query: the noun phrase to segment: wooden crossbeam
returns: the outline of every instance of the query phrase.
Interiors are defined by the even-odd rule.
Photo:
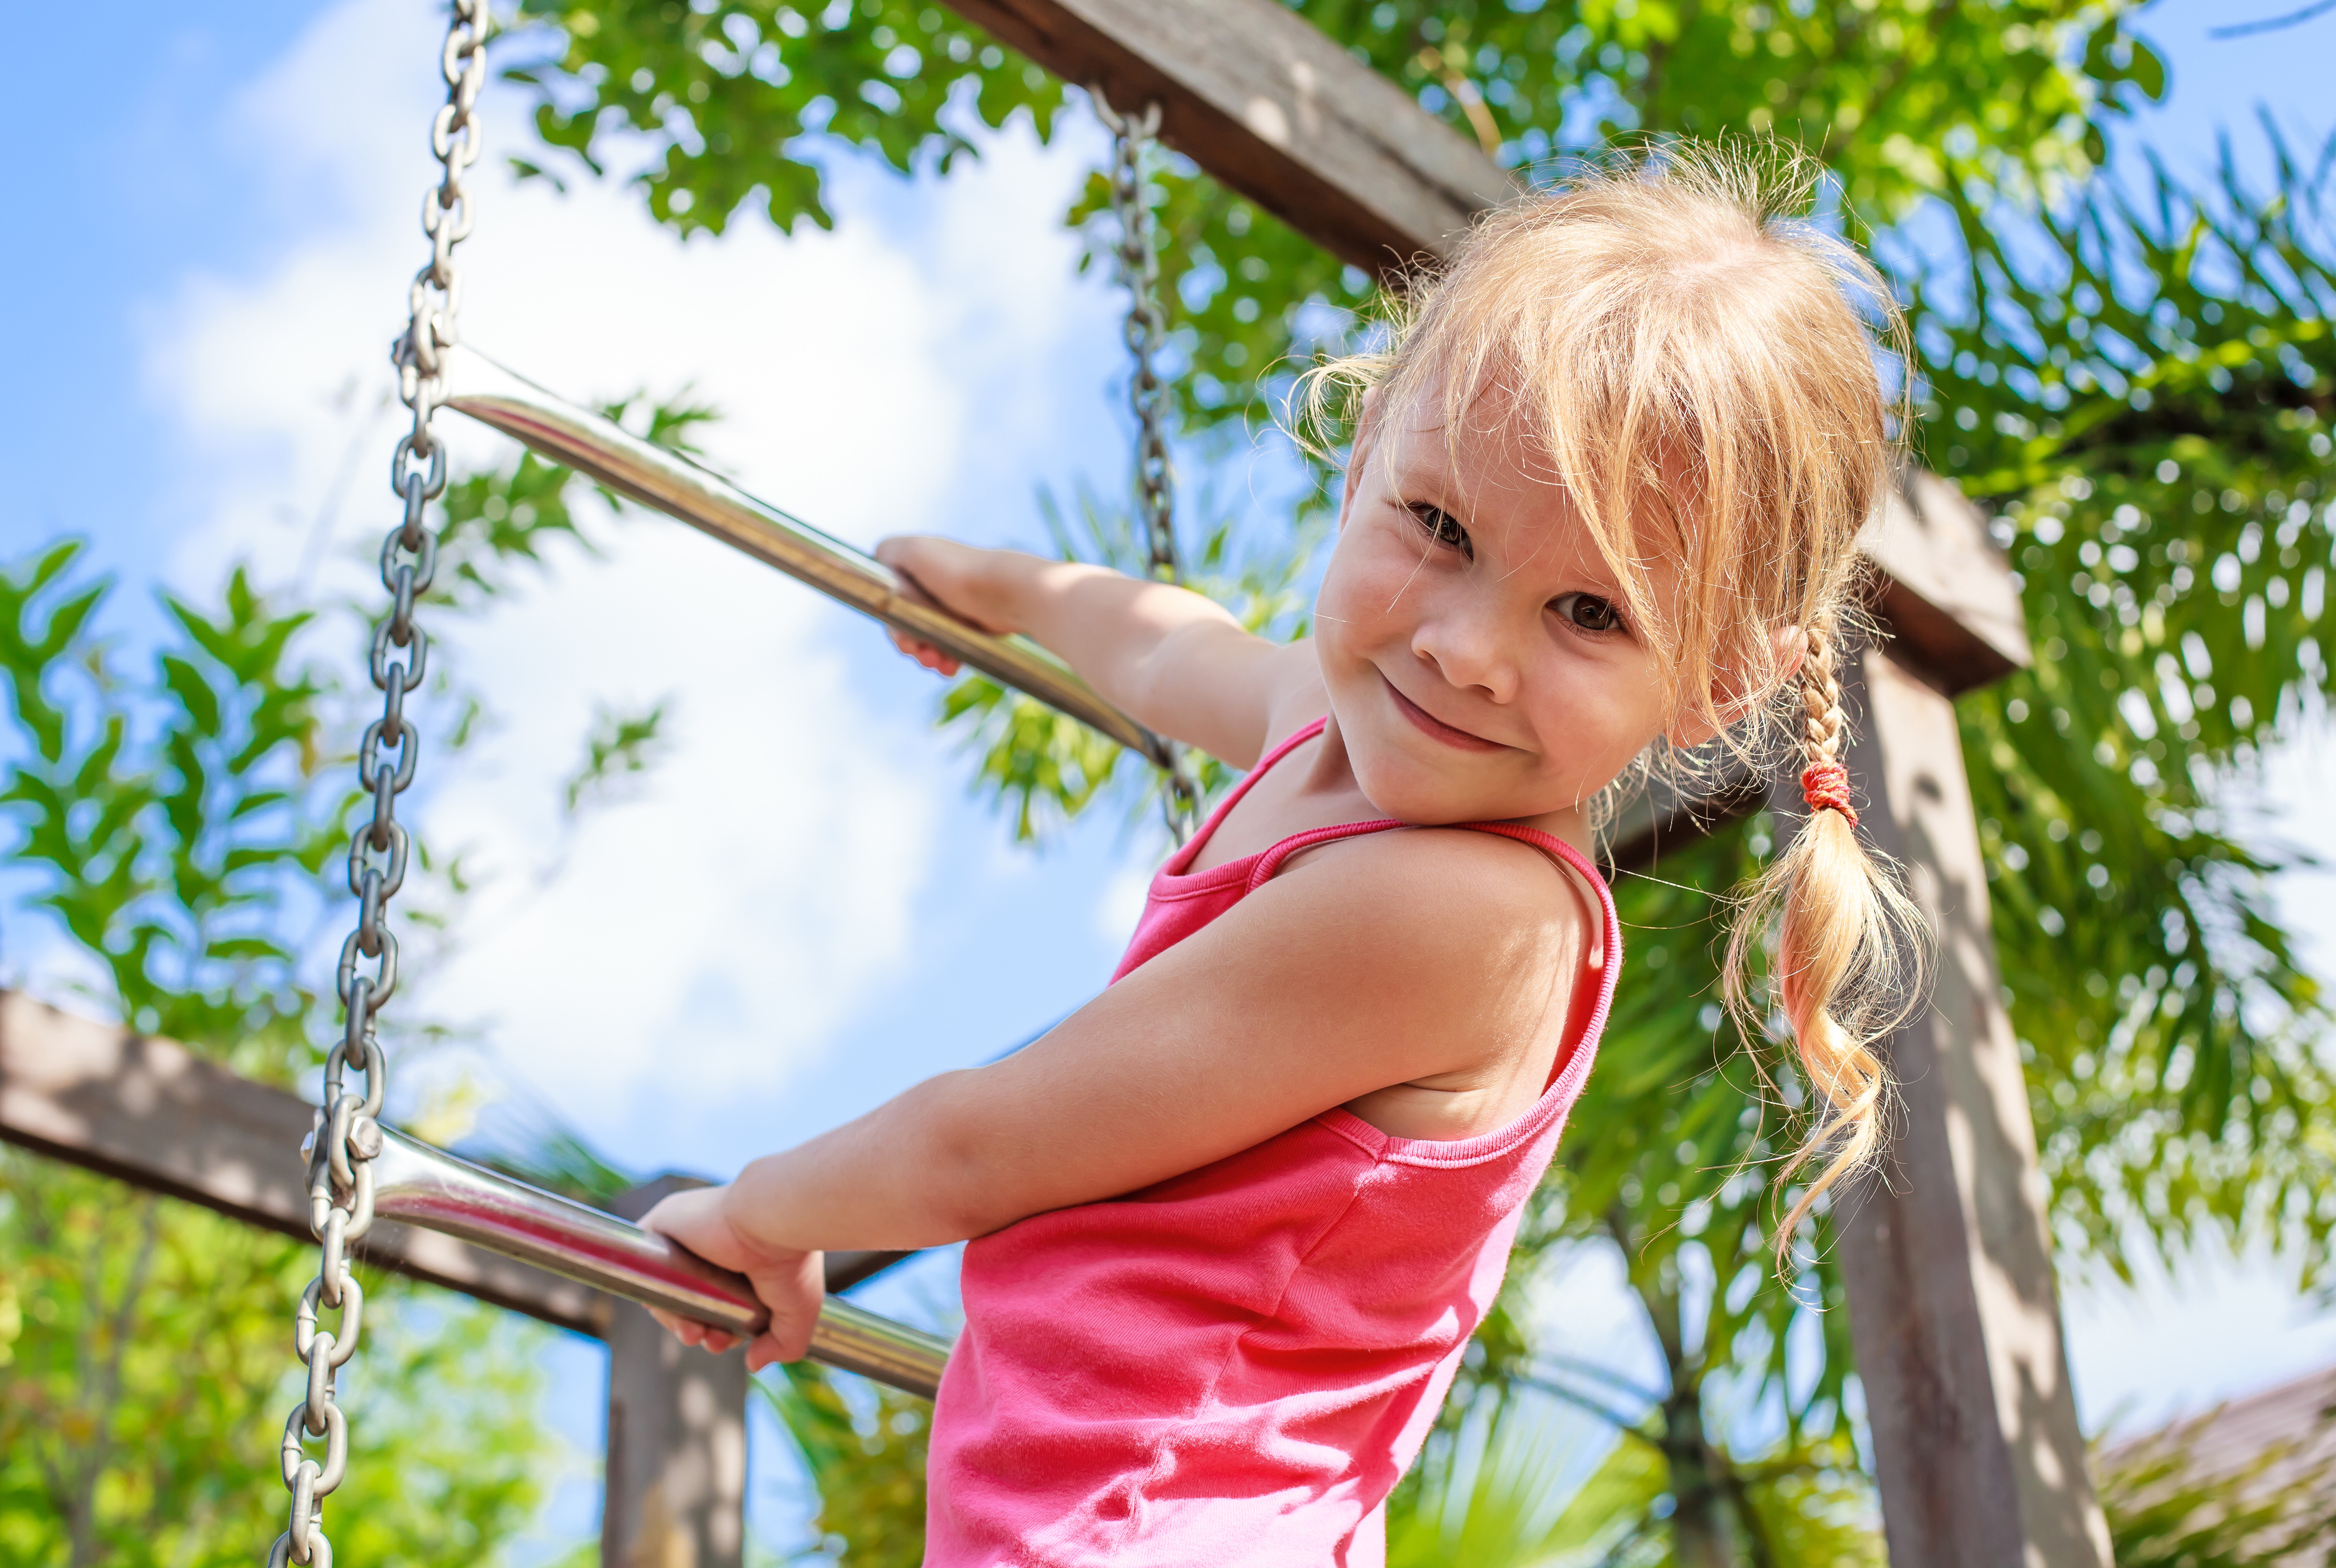
[[[252,1081],[168,1041],[83,1018],[16,993],[0,989],[0,1139],[297,1239],[310,1240],[305,1166],[297,1149],[312,1125],[313,1105],[283,1089]],[[607,1337],[611,1302],[599,1291],[441,1234],[382,1221],[355,1251],[370,1262],[594,1337]],[[838,1251],[826,1254],[826,1288],[839,1293],[915,1254],[898,1251]]]
[[[1952,482],[1925,470],[1911,470],[1889,493],[1864,541],[1864,553],[1874,572],[1871,608],[1892,645],[1892,655],[1950,698],[1992,683],[2031,662],[2032,656],[2018,588],[1980,510]]]
[[[1516,194],[1517,184],[1478,150],[1425,112],[1401,88],[1349,55],[1319,28],[1272,0],[949,0],[955,10],[1068,82],[1097,88],[1119,109],[1160,104],[1163,138],[1222,180],[1344,260],[1385,277],[1424,257],[1440,256],[1477,211]]]
[[[13,992],[0,991],[0,1138],[303,1241],[310,1240],[305,1162],[297,1151],[312,1123],[312,1105],[288,1092],[247,1079],[171,1042],[82,1018]],[[607,1333],[609,1303],[595,1290],[443,1236],[382,1222],[354,1251],[365,1260],[595,1338]]]
[[[2001,570],[1981,513],[1953,486],[1929,472],[1914,472],[1888,494],[1868,536],[1867,550],[1876,568],[1866,607],[1892,658],[1949,698],[1997,679],[2029,662],[2029,651],[2017,591]],[[1688,844],[1718,825],[1758,810],[1769,803],[1771,782],[1739,765],[1731,765],[1690,799],[1658,784],[1632,798],[1605,833],[1605,862],[1616,872],[1645,872],[1656,867],[1663,852]],[[1922,580],[1944,603],[1934,603],[1908,586]]]

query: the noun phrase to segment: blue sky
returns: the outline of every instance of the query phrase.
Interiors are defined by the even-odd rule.
[[[438,839],[467,845],[488,884],[463,949],[429,969],[413,1005],[475,1026],[482,1047],[424,1075],[440,1092],[463,1074],[555,1108],[630,1165],[715,1173],[857,1112],[931,1071],[983,1058],[1068,1011],[1107,975],[1158,838],[1112,821],[1083,827],[1043,856],[1015,847],[964,791],[965,764],[927,725],[933,688],[854,618],[660,520],[607,527],[603,559],[565,558],[492,614],[448,631],[446,654],[487,691],[497,722],[457,772],[434,756],[419,803]],[[130,582],[209,591],[229,561],[250,560],[263,580],[364,592],[363,542],[386,524],[383,353],[424,246],[413,219],[426,175],[435,15],[418,0],[268,0],[199,9],[135,1],[106,11],[102,51],[71,9],[34,8],[13,24],[20,58],[71,63],[24,73],[1,110],[18,149],[18,241],[0,254],[20,370],[0,387],[0,555],[77,531]],[[951,180],[906,180],[840,159],[835,232],[783,239],[756,219],[687,245],[653,229],[619,191],[506,190],[493,154],[519,149],[512,101],[490,93],[485,187],[463,318],[472,341],[579,399],[694,385],[726,411],[710,443],[752,490],[857,541],[914,528],[998,541],[1037,539],[1036,486],[1119,485],[1126,456],[1114,297],[1055,221],[1103,143],[1084,121],[1046,148],[1015,127]],[[2072,1282],[2071,1333],[2088,1420],[2224,1395],[2336,1358],[2336,1337],[2260,1261],[2207,1260],[2136,1295]],[[2134,137],[2190,168],[2263,102],[2307,144],[2328,133],[2336,17],[2245,40],[2213,41],[2207,27],[2284,8],[2160,4],[2139,23],[2172,63],[2171,102],[2139,117]],[[677,747],[638,794],[563,836],[553,803],[594,702],[672,700]],[[56,988],[72,965],[34,925],[9,919],[0,980]],[[598,1382],[585,1346],[561,1350],[562,1426],[590,1430]],[[2295,877],[2282,891],[2329,962],[2336,911],[2325,877]],[[1570,1314],[1621,1349],[1628,1332],[1589,1268]],[[2271,803],[2306,799],[2322,782],[2316,745],[2275,769]],[[544,1539],[590,1529],[589,1486],[564,1494]],[[1282,470],[1268,456],[1220,483],[1270,494]],[[903,1309],[944,1299],[945,1280],[892,1287]],[[2303,839],[2331,832],[2297,813],[2280,825]]]

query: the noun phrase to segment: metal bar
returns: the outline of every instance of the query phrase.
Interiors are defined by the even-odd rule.
[[[383,1153],[373,1162],[375,1215],[445,1234],[646,1306],[659,1308],[743,1336],[760,1331],[768,1315],[744,1277],[706,1262],[657,1232],[498,1174],[384,1127]],[[809,1358],[929,1398],[934,1396],[949,1354],[949,1342],[830,1296],[813,1332]]]
[[[686,458],[636,436],[600,414],[572,404],[467,347],[449,351],[445,404],[508,434],[550,460],[570,467],[630,499],[699,529],[889,626],[941,648],[966,664],[1066,714],[1164,767],[1169,755],[1159,737],[1109,704],[1052,655],[1024,638],[995,636],[904,595],[900,575],[871,557],[756,499]]]

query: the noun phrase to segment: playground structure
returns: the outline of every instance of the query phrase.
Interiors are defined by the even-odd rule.
[[[2016,1044],[1998,994],[1984,879],[1952,700],[2029,660],[2017,593],[1974,511],[1943,479],[1909,474],[1874,531],[1875,614],[1890,636],[1843,671],[1848,700],[1864,715],[1848,761],[1871,835],[1911,869],[1914,893],[1941,936],[1932,1005],[1888,1042],[1904,1106],[1892,1171],[1844,1205],[1839,1244],[1893,1565],[2107,1564],[2107,1532],[2091,1496],[2066,1371],[2041,1189]],[[367,1259],[608,1340],[612,1354],[604,1563],[687,1558],[708,1568],[741,1561],[745,1377],[739,1359],[683,1355],[631,1302],[656,1301],[735,1328],[757,1310],[744,1285],[632,1226],[457,1161],[362,1118],[323,1132],[327,1155],[346,1142],[350,1180],[336,1185],[376,1221],[361,1245]],[[1162,139],[1335,254],[1385,277],[1446,243],[1513,186],[1483,153],[1274,0],[959,0],[958,11],[1057,74],[1118,103],[1153,106]],[[0,1136],[305,1239],[313,1232],[316,1192],[293,1150],[311,1127],[311,1106],[154,1042],[0,997]],[[925,640],[1170,767],[1173,752],[1026,642],[987,637],[904,597],[887,569],[464,347],[446,347],[437,368],[437,404],[472,417]],[[831,1298],[814,1355],[929,1395],[947,1347]],[[1633,870],[1718,816],[1802,809],[1793,783],[1746,779],[1715,799],[1643,802],[1614,834],[1616,869]],[[865,1278],[897,1254],[830,1257],[831,1291]],[[618,1205],[635,1218],[676,1181],[667,1177]]]

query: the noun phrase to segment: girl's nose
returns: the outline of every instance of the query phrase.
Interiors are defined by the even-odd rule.
[[[1473,605],[1441,605],[1417,623],[1411,640],[1414,655],[1435,665],[1446,681],[1456,687],[1479,690],[1496,704],[1506,704],[1515,696],[1519,682],[1518,663],[1508,629],[1490,607]]]

